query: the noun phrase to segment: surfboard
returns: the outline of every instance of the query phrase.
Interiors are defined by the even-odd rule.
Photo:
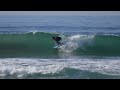
[[[59,48],[59,46],[55,46],[52,48]]]

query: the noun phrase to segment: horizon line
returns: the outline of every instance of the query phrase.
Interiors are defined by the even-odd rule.
[[[92,16],[90,15],[95,16],[103,16],[108,15],[106,16],[113,15],[111,16],[116,15],[114,16],[118,15],[116,16],[120,15],[120,11],[0,11],[0,15],[53,15],[51,16],[58,15],[78,15],[82,16],[80,15],[84,16],[88,15],[86,16]]]

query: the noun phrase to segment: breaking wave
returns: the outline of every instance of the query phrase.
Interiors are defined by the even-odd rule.
[[[29,33],[17,34],[0,34],[0,57],[51,57],[55,57],[59,56],[60,53],[66,54],[67,53],[72,53],[72,55],[78,55],[76,56],[85,55],[95,55],[99,56],[103,55],[108,56],[120,56],[120,37],[117,35],[109,35],[111,34],[105,35],[84,35],[80,34],[72,35],[67,35],[58,33],[54,33],[36,32],[27,32]],[[61,36],[62,38],[62,42],[61,40],[62,45],[57,49],[53,48],[55,44],[55,43],[52,39],[53,36]]]

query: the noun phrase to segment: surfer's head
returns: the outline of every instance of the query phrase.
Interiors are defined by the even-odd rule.
[[[57,37],[59,36],[55,37],[52,37],[52,39],[56,41],[60,41],[61,39],[61,37]]]

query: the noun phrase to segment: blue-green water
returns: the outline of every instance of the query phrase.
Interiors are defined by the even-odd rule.
[[[3,79],[9,78],[11,79],[16,78],[21,79],[25,78],[29,79],[33,78],[42,79],[120,79],[120,16],[0,16],[0,79],[5,78]],[[58,36],[62,37],[62,45],[58,49],[54,47],[55,43],[52,39],[53,36]]]

